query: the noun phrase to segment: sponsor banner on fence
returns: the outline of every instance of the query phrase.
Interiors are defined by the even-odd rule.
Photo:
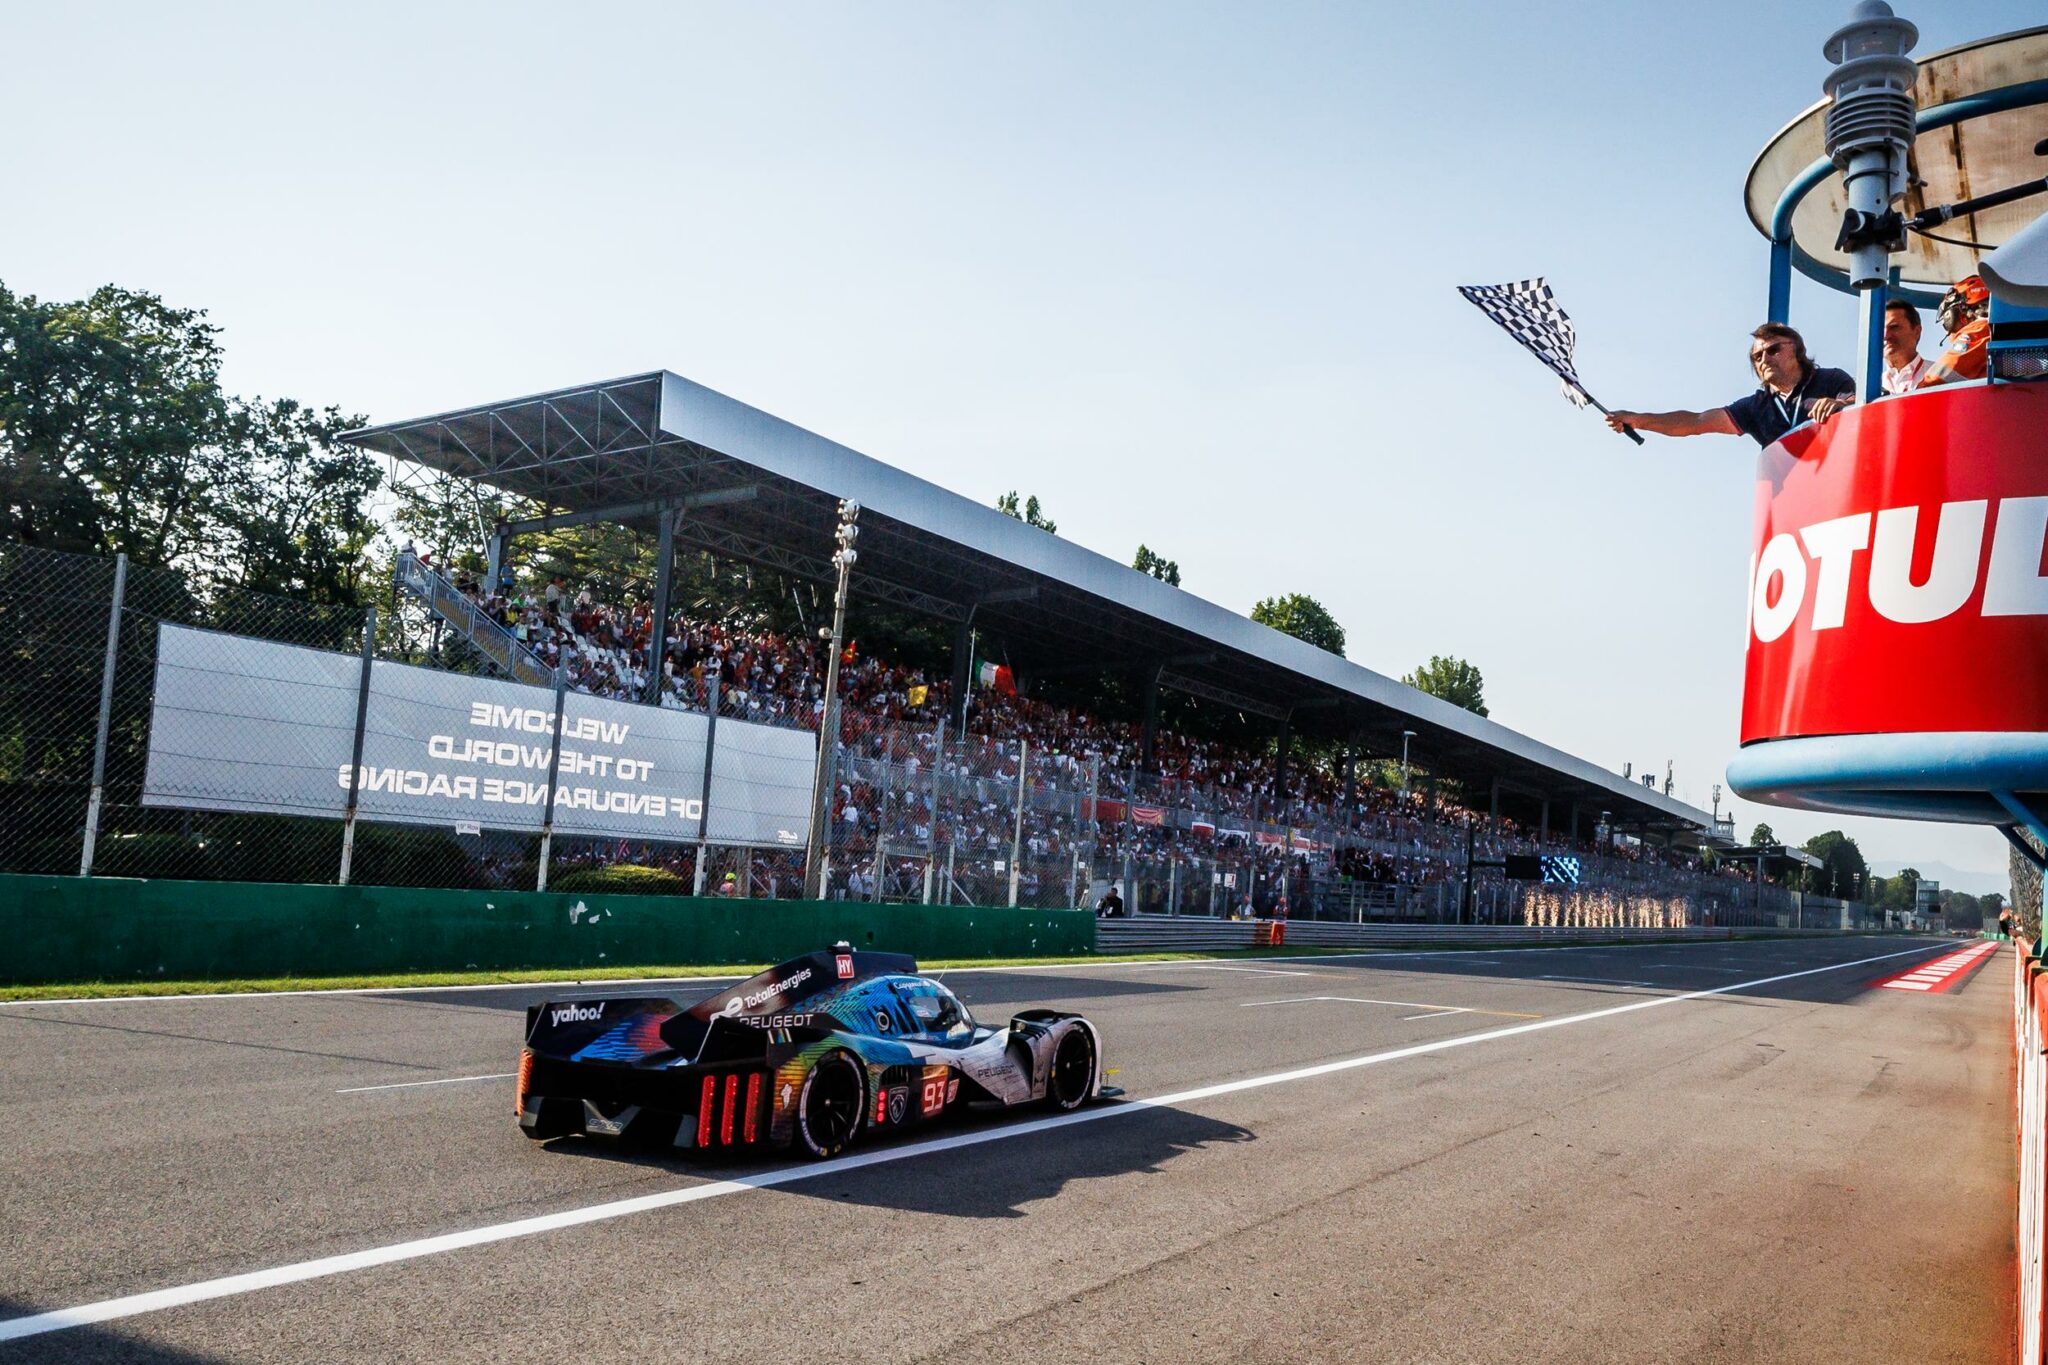
[[[1944,388],[1855,407],[1822,424],[1800,428],[1760,454],[1757,476],[1742,741],[1833,734],[2048,730],[2048,575],[2042,566],[2048,531],[2048,386],[2009,384]]]
[[[340,815],[354,775],[362,818],[416,824],[539,830],[544,820],[554,728],[554,700],[550,689],[381,661],[373,662],[360,771],[351,765],[361,661],[355,656],[171,625],[160,626],[144,804],[295,815]],[[696,839],[702,817],[707,723],[704,715],[570,693],[564,701],[554,814],[557,834],[671,840]],[[801,845],[807,837],[816,740],[808,733],[721,719],[712,763],[710,837],[720,843]]]

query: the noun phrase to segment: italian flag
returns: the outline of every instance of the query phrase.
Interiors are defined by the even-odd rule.
[[[999,695],[1012,696],[1016,691],[1012,671],[1009,667],[996,664],[987,660],[977,660],[974,667],[973,679],[977,686],[994,689]]]

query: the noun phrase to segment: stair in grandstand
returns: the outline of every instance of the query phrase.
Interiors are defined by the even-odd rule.
[[[425,604],[433,613],[456,630],[509,678],[539,686],[552,686],[554,673],[505,626],[485,613],[479,604],[460,590],[444,575],[412,554],[400,554],[394,575],[397,586]]]

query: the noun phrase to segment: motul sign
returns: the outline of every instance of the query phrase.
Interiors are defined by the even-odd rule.
[[[1760,456],[1755,539],[1750,564],[1743,742],[1800,735],[1945,731],[2048,731],[2048,388],[2009,385],[1938,390],[1852,409],[1828,423],[1794,432]]]

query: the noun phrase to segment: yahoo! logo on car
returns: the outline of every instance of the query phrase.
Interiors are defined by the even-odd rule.
[[[567,1005],[554,1008],[550,1013],[551,1025],[558,1026],[568,1023],[591,1022],[599,1019],[603,1016],[605,1004],[601,1002],[588,1006]]]
[[[2013,497],[1994,501],[1983,499],[1939,504],[1929,565],[1924,581],[1912,581],[1922,508],[1912,505],[1830,519],[1772,536],[1750,565],[1749,628],[1756,643],[1772,644],[1797,622],[1811,590],[1810,630],[1821,631],[1843,627],[1859,555],[1866,553],[1865,595],[1875,615],[1903,625],[1938,621],[1961,611],[1982,586],[1982,617],[2048,616],[2048,576],[2041,572],[2044,542],[2048,542],[2048,497]],[[1992,525],[1988,555],[1985,548],[1987,522]]]

